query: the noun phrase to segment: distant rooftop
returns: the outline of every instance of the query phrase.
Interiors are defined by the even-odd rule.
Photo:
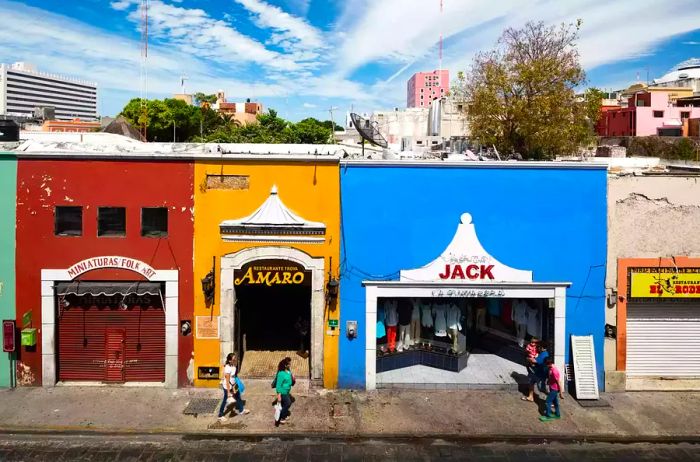
[[[43,77],[61,80],[89,86],[97,87],[97,83],[93,81],[89,81],[68,76],[57,74],[43,72],[39,72],[33,64],[25,62],[18,62],[11,64],[4,64],[0,63],[0,68],[4,68],[8,70],[16,71],[31,74],[39,77]]]

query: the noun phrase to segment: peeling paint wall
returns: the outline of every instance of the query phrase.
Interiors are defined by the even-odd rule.
[[[608,184],[608,257],[606,283],[608,293],[618,285],[617,276],[618,258],[658,258],[676,256],[700,257],[700,177],[678,176],[628,176],[622,177],[610,176]],[[605,370],[612,371],[616,369],[616,339],[605,339]],[[616,305],[606,308],[606,323],[616,326],[617,312]]]
[[[16,197],[16,185],[17,163],[14,155],[0,154],[0,320],[15,319],[15,231]],[[8,387],[11,383],[11,367],[9,354],[0,351],[0,387]]]
[[[179,319],[191,321],[193,310],[192,252],[193,248],[193,163],[189,161],[166,162],[162,161],[102,160],[66,158],[58,159],[20,158],[17,169],[16,269],[17,307],[16,317],[19,322],[27,311],[32,311],[32,327],[40,328],[37,347],[23,347],[18,358],[23,364],[18,370],[26,384],[42,385],[42,314],[41,270],[67,268],[82,260],[98,256],[115,255],[130,257],[146,262],[156,269],[179,271],[178,299],[179,303]],[[97,237],[98,208],[106,206],[126,207],[126,235],[122,237]],[[82,206],[82,236],[55,236],[54,208],[67,205]],[[141,236],[141,215],[143,207],[168,207],[168,236],[159,238]],[[188,384],[186,372],[193,348],[192,336],[180,336],[178,340],[178,382],[181,387]],[[133,280],[134,273],[121,269],[97,269],[79,277],[84,280]]]

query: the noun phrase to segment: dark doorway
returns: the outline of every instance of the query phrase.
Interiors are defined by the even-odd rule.
[[[237,307],[240,311],[240,335],[245,338],[245,350],[273,350],[288,351],[300,349],[302,339],[297,327],[297,322],[300,318],[305,325],[310,325],[310,312],[311,294],[309,286],[301,285],[241,285],[236,288]],[[309,328],[304,339],[305,349],[309,349]]]
[[[243,377],[271,377],[276,372],[279,361],[286,357],[292,358],[292,370],[297,377],[309,377],[311,305],[311,273],[298,264],[290,261],[272,259],[253,261],[234,271],[236,299],[234,310],[234,348],[241,362],[240,372]]]

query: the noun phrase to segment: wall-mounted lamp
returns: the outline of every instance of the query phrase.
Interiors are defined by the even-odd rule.
[[[338,295],[339,289],[339,281],[336,279],[331,277],[328,282],[327,285],[327,291],[329,298],[335,299]]]
[[[215,278],[215,258],[214,256],[212,270],[201,280],[202,288],[205,300],[205,304],[208,306],[213,306],[215,299],[215,291],[216,287]]]

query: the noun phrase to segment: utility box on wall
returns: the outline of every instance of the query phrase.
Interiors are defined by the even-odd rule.
[[[37,343],[37,328],[26,328],[21,330],[21,346],[35,346]]]

